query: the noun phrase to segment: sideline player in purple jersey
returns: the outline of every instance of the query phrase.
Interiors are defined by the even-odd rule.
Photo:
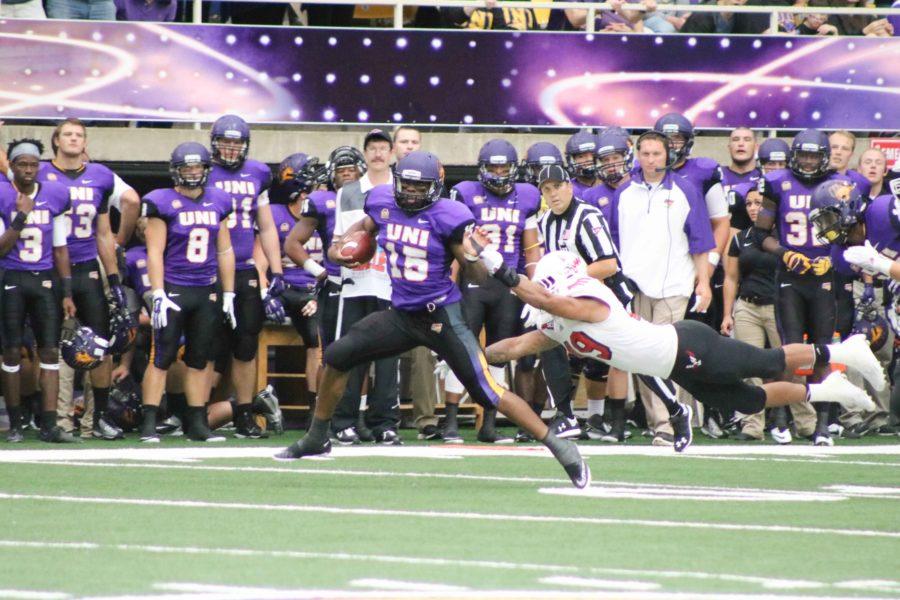
[[[829,137],[829,143],[831,151],[830,166],[834,172],[847,178],[854,183],[864,199],[869,197],[871,186],[869,180],[858,171],[850,168],[850,161],[854,153],[856,144],[856,138],[850,131],[840,130],[832,133]]]
[[[450,198],[462,202],[475,217],[476,225],[486,231],[508,265],[517,272],[530,274],[541,255],[536,216],[540,206],[540,192],[529,183],[517,183],[518,156],[514,147],[507,140],[493,139],[484,144],[478,155],[478,181],[462,181],[451,189]],[[463,298],[463,310],[468,326],[477,337],[484,327],[488,344],[520,334],[521,329],[520,315],[523,305],[501,284],[493,280],[475,281],[468,279],[463,271],[459,280]],[[458,432],[457,411],[464,389],[460,380],[449,374],[444,385],[447,392],[445,421],[442,436],[446,443],[460,443],[462,439]],[[496,431],[496,409],[485,409],[482,427],[476,436],[479,441],[489,443],[510,443],[514,440]],[[506,382],[506,364],[490,366],[493,378],[503,386]]]
[[[40,441],[56,443],[70,443],[76,440],[57,425],[57,404],[59,388],[60,297],[63,311],[67,317],[75,315],[66,234],[67,224],[65,214],[70,208],[69,192],[65,187],[52,182],[38,183],[37,178],[43,146],[39,141],[26,139],[12,142],[7,152],[13,177],[12,183],[0,183],[0,221],[3,233],[0,237],[0,267],[3,271],[2,313],[3,371],[3,393],[10,419],[9,442],[24,441],[19,372],[25,320],[30,321],[36,339],[40,366],[40,384],[42,392],[42,405]]]
[[[564,468],[575,486],[583,489],[590,481],[590,472],[573,442],[557,438],[522,399],[497,385],[490,373],[481,347],[465,323],[460,305],[461,293],[450,277],[451,263],[456,259],[465,270],[474,269],[487,275],[478,258],[481,249],[473,246],[466,232],[474,223],[474,217],[462,203],[439,198],[444,171],[436,156],[416,151],[401,159],[395,167],[394,185],[374,187],[366,201],[364,217],[348,230],[347,235],[360,230],[376,234],[387,253],[392,287],[392,309],[375,312],[353,325],[347,334],[332,344],[324,355],[325,367],[315,412],[307,435],[277,455],[279,461],[330,453],[329,422],[346,384],[349,372],[355,365],[396,354],[420,345],[429,347],[445,360],[477,402],[486,407],[495,407],[546,445]]]
[[[84,161],[87,135],[85,125],[76,119],[67,119],[56,128],[52,138],[55,160],[41,163],[38,181],[59,183],[69,189],[71,207],[67,217],[69,230],[67,240],[72,275],[73,297],[79,321],[106,340],[110,339],[110,311],[127,312],[127,304],[116,260],[116,239],[111,228],[109,210],[111,202],[120,207],[127,198],[129,207],[139,201],[133,189],[121,190],[121,183],[113,172],[103,165]],[[89,372],[93,395],[92,436],[97,439],[116,440],[124,437],[122,430],[106,416],[113,365],[112,355],[107,354],[100,365]],[[73,421],[74,405],[73,401],[74,373],[64,367],[61,376],[60,423]],[[128,229],[133,229],[134,217],[130,209],[122,213]],[[104,273],[108,282],[109,298],[107,302],[102,279]]]
[[[222,190],[233,198],[233,209],[228,222],[235,261],[235,312],[237,323],[236,329],[222,328],[223,337],[217,369],[227,370],[226,352],[230,353],[231,376],[236,398],[235,436],[241,438],[260,438],[263,432],[256,423],[251,412],[251,403],[256,390],[256,356],[259,336],[264,322],[264,308],[260,290],[265,287],[254,262],[254,245],[258,229],[261,249],[271,268],[271,279],[266,293],[272,297],[280,296],[284,288],[278,239],[267,198],[259,196],[271,185],[271,170],[263,163],[247,158],[250,142],[250,128],[243,119],[235,115],[225,115],[215,121],[210,132],[212,164],[207,185]]]
[[[597,159],[596,152],[598,145],[596,136],[588,131],[580,131],[570,136],[565,145],[566,167],[572,178],[572,184],[574,192],[576,198],[582,199],[585,192],[599,182],[597,175]]]
[[[757,163],[757,152],[762,150],[762,146],[758,146],[756,133],[748,127],[739,127],[732,130],[729,135],[728,149],[731,160],[730,165],[721,167],[722,187],[728,202],[732,235],[752,225],[744,205],[734,203],[735,197],[729,193],[736,185],[756,182],[761,177],[762,172]]]
[[[292,325],[301,337],[306,349],[306,363],[305,368],[307,391],[314,396],[317,390],[317,377],[320,361],[316,294],[318,281],[308,265],[296,264],[286,252],[281,254],[285,288],[280,298],[270,298],[266,304],[267,319],[283,323],[285,314],[290,317]],[[325,167],[314,157],[309,157],[303,153],[294,153],[281,162],[276,180],[268,191],[273,219],[282,246],[297,225],[309,194],[323,182],[325,177]],[[312,235],[305,244],[306,256],[320,268],[323,257],[322,241],[318,235]],[[265,258],[260,258],[259,268],[263,271],[264,264]]]
[[[736,183],[730,186],[727,192],[728,202],[732,212],[731,219],[731,227],[740,231],[750,228],[753,224],[746,210],[746,202],[749,195],[758,195],[759,180],[762,176],[787,167],[790,154],[790,147],[784,140],[776,138],[769,138],[759,145],[757,155],[758,167],[761,173],[759,177],[745,182]]]
[[[537,142],[528,147],[526,154],[519,168],[519,173],[523,182],[528,183],[536,187],[538,174],[543,167],[547,165],[554,164],[564,166],[564,162],[561,152],[553,143],[547,142]]]
[[[149,277],[152,291],[151,317],[153,330],[152,362],[147,367],[143,382],[143,420],[141,428],[141,441],[158,443],[160,439],[156,429],[157,412],[165,387],[167,370],[175,360],[182,334],[185,342],[184,363],[189,368],[184,382],[187,401],[187,437],[195,441],[224,441],[223,437],[214,436],[207,425],[205,405],[210,393],[207,367],[213,353],[213,345],[220,329],[223,315],[230,326],[235,328],[234,257],[229,229],[221,223],[233,212],[231,195],[211,186],[205,186],[211,163],[207,149],[199,143],[187,142],[176,147],[171,156],[170,167],[174,187],[154,190],[143,198],[143,211],[148,220],[146,232]]]
[[[341,267],[330,260],[325,251],[324,266],[311,259],[304,245],[317,233],[325,250],[332,245],[335,222],[336,192],[344,185],[358,180],[366,171],[365,156],[357,149],[350,146],[340,146],[332,151],[326,164],[326,179],[332,189],[317,190],[311,191],[302,207],[301,217],[283,244],[283,251],[296,265],[301,265],[322,283],[317,296],[320,345],[323,353],[337,336],[337,328],[341,287]]]
[[[609,222],[613,198],[617,189],[628,183],[633,165],[633,151],[628,134],[613,128],[600,132],[598,138],[597,161],[598,159],[597,175],[601,183],[585,192],[582,200],[600,210],[607,222]]]
[[[778,286],[776,293],[776,317],[784,344],[803,342],[805,333],[811,343],[829,343],[836,326],[835,280],[827,243],[817,237],[814,225],[810,220],[810,201],[817,186],[828,180],[849,181],[844,177],[836,174],[829,168],[830,148],[827,135],[819,130],[808,129],[799,133],[792,141],[789,168],[766,174],[759,182],[759,191],[763,197],[763,206],[755,226],[755,237],[763,249],[776,254],[783,262],[776,276]],[[828,431],[828,406],[817,406],[817,424],[813,442],[817,445],[834,445]],[[823,374],[820,370],[814,376],[820,381]],[[773,235],[773,228],[777,229],[777,240]]]

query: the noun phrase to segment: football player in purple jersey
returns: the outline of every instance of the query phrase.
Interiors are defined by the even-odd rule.
[[[303,341],[306,351],[306,362],[305,369],[307,389],[314,399],[317,388],[317,378],[320,361],[316,294],[319,281],[317,275],[323,272],[323,243],[315,229],[304,245],[305,258],[313,263],[299,264],[294,262],[286,251],[281,255],[286,289],[280,298],[267,300],[266,316],[274,322],[283,321],[286,314]],[[285,158],[280,164],[277,178],[268,192],[273,219],[282,245],[300,222],[303,208],[310,194],[325,181],[326,169],[315,157],[310,157],[304,153],[295,153]],[[264,257],[257,260],[261,271],[265,271]]]
[[[543,166],[553,164],[563,166],[564,164],[562,155],[559,149],[553,143],[547,142],[538,142],[531,145],[526,151],[526,155],[519,167],[519,173],[523,182],[536,186],[538,174]]]
[[[0,267],[3,271],[2,311],[3,370],[3,391],[10,419],[9,442],[24,441],[20,386],[20,367],[24,324],[27,318],[32,323],[40,365],[40,384],[42,392],[42,406],[40,439],[45,442],[60,443],[75,442],[74,438],[57,425],[57,403],[59,391],[59,346],[61,329],[60,298],[64,315],[69,318],[75,314],[68,249],[66,245],[67,221],[65,214],[70,209],[70,197],[67,189],[58,183],[37,181],[43,147],[39,141],[26,139],[12,142],[7,151],[13,177],[11,183],[0,182],[0,217],[3,233],[0,237]]]
[[[209,152],[200,143],[186,142],[176,147],[171,156],[170,167],[174,187],[154,190],[143,198],[143,214],[148,217],[146,232],[148,268],[152,298],[151,316],[153,331],[152,360],[145,371],[143,383],[143,420],[140,433],[142,442],[159,442],[156,424],[158,409],[165,386],[167,369],[175,360],[183,334],[185,347],[184,362],[188,368],[185,385],[188,406],[186,434],[194,441],[224,441],[223,437],[214,436],[207,425],[205,405],[210,395],[210,381],[207,370],[223,317],[231,328],[235,328],[234,256],[229,227],[221,225],[233,210],[232,198],[228,193],[206,184],[211,164]]]
[[[582,488],[590,483],[590,472],[573,442],[557,438],[522,399],[499,386],[492,377],[482,350],[462,315],[460,290],[451,278],[451,263],[456,259],[461,265],[470,281],[476,279],[470,269],[488,276],[478,257],[482,249],[473,245],[467,232],[476,220],[463,203],[439,198],[444,170],[435,156],[425,152],[412,152],[396,164],[393,186],[385,185],[374,187],[365,202],[365,217],[349,228],[347,234],[363,230],[376,235],[387,253],[392,287],[392,309],[375,312],[353,325],[349,332],[331,345],[324,355],[325,368],[314,415],[307,435],[277,455],[278,460],[292,460],[307,456],[327,454],[330,450],[329,423],[354,365],[393,355],[423,344],[437,353],[457,375],[476,402],[488,408],[496,408],[545,444],[565,469],[574,486]],[[518,277],[512,269],[506,269],[514,277]]]
[[[598,145],[596,136],[589,131],[582,130],[574,134],[566,141],[565,150],[566,166],[572,178],[572,185],[576,198],[582,199],[585,192],[599,182],[597,175],[597,159],[596,152]]]
[[[137,194],[122,183],[112,171],[100,164],[84,161],[87,136],[85,126],[78,119],[67,119],[55,129],[52,139],[55,157],[52,161],[42,163],[37,180],[63,184],[70,193],[69,231],[67,242],[71,264],[74,300],[79,320],[104,339],[110,339],[110,310],[127,311],[126,300],[116,260],[116,239],[111,228],[109,212],[110,206],[129,207],[122,211],[122,234],[130,237],[135,221],[130,206],[138,204]],[[115,440],[123,438],[123,431],[105,416],[109,394],[113,364],[111,355],[107,355],[99,366],[89,372],[93,395],[92,436],[97,439]],[[59,423],[73,423],[74,406],[73,402],[74,372],[62,366]],[[107,302],[102,279],[104,273],[108,282],[109,298]]]
[[[587,190],[581,199],[599,209],[607,221],[609,221],[613,196],[618,188],[628,183],[630,179],[633,166],[633,151],[629,135],[615,127],[602,131],[598,137],[597,157],[598,161],[597,174],[602,183]]]
[[[502,139],[492,139],[483,145],[478,154],[478,181],[462,181],[451,189],[450,198],[462,202],[475,217],[476,225],[487,232],[510,268],[520,273],[530,273],[540,258],[541,252],[537,226],[537,215],[540,205],[540,192],[529,183],[517,183],[518,155],[512,144]],[[477,336],[484,327],[488,344],[517,335],[521,329],[521,303],[497,281],[470,281],[463,271],[459,281],[463,297],[463,311],[470,329]],[[445,442],[458,443],[462,441],[458,431],[457,416],[458,405],[464,391],[461,380],[449,374],[444,385],[447,391],[445,424],[442,436]],[[485,411],[482,426],[478,433],[478,440],[487,443],[509,443],[514,441],[495,429],[496,411],[488,407]],[[495,380],[502,385],[506,384],[506,365],[492,365],[490,369]]]
[[[830,145],[826,133],[813,129],[807,129],[797,134],[792,141],[788,168],[769,173],[759,180],[759,190],[763,197],[763,205],[755,226],[756,240],[764,250],[774,253],[783,261],[777,273],[776,313],[783,344],[802,343],[806,334],[810,343],[827,343],[831,340],[836,324],[835,280],[828,245],[816,233],[815,226],[810,220],[810,201],[817,186],[829,179],[850,181],[830,169]],[[817,421],[814,443],[818,445],[834,445],[828,430],[828,406],[817,406]],[[817,372],[814,377],[821,379],[823,372]]]
[[[251,414],[251,403],[256,390],[256,355],[259,335],[264,324],[264,309],[260,289],[266,289],[265,281],[261,279],[254,260],[254,247],[257,231],[261,249],[271,269],[271,279],[268,284],[267,295],[276,298],[283,292],[284,286],[279,243],[267,197],[260,195],[271,185],[271,170],[264,163],[248,158],[250,142],[250,127],[240,116],[224,115],[213,123],[210,134],[212,164],[207,185],[222,190],[233,198],[233,210],[228,221],[235,262],[235,312],[237,323],[236,329],[222,328],[223,337],[216,369],[225,372],[228,359],[226,351],[230,353],[231,377],[236,399],[235,436],[241,438],[259,438],[263,433]]]
[[[768,138],[759,145],[757,151],[757,165],[756,174],[745,181],[737,181],[726,185],[726,195],[731,213],[731,227],[734,233],[751,228],[753,223],[747,214],[746,201],[748,194],[758,194],[758,180],[762,175],[777,170],[786,168],[791,147],[783,140],[778,138]],[[723,183],[728,178],[727,171],[723,171]]]
[[[302,206],[301,216],[283,244],[283,251],[295,264],[300,265],[322,283],[317,296],[320,345],[324,352],[337,335],[338,310],[341,287],[341,267],[329,259],[326,252],[323,266],[312,260],[305,246],[316,232],[324,248],[329,248],[332,244],[335,221],[335,203],[336,193],[344,184],[356,181],[366,172],[365,158],[359,150],[350,146],[341,146],[332,151],[326,164],[326,181],[332,189],[313,189]]]
[[[729,135],[728,149],[731,160],[730,165],[721,167],[722,187],[728,201],[732,235],[752,225],[744,206],[731,203],[736,198],[728,193],[738,184],[756,182],[762,174],[756,160],[758,148],[756,133],[748,127],[739,127],[732,130]]]

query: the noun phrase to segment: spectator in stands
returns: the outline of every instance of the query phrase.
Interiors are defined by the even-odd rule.
[[[813,14],[807,14],[802,22],[796,29],[796,33],[802,35],[837,35],[837,27],[828,23],[828,15],[821,13],[815,13]]]
[[[457,7],[441,8],[441,12],[444,18],[449,24],[460,28],[490,30],[529,30],[540,29],[534,10],[529,8],[502,8],[497,0],[485,0],[485,9],[468,6],[463,8]]]
[[[135,21],[168,22],[174,21],[177,10],[177,3],[173,0],[114,0],[116,11],[116,20],[123,21]]]
[[[869,199],[873,199],[884,193],[889,193],[884,188],[884,182],[887,171],[887,162],[885,154],[878,148],[870,148],[863,152],[859,158],[857,170],[870,182],[871,186],[869,194]]]
[[[892,25],[887,19],[866,15],[863,10],[862,14],[844,15],[830,15],[827,22],[835,27],[838,35],[861,35],[881,37],[888,37],[894,35],[894,29]],[[832,7],[856,7],[861,4],[861,0],[818,0],[810,3],[811,7],[821,5]],[[869,3],[863,3],[863,9]],[[817,3],[824,1],[824,5]]]
[[[46,0],[46,13],[49,18],[60,19],[110,20],[116,20],[116,8],[113,0]]]
[[[724,12],[720,13],[700,12],[694,12],[686,20],[680,31],[684,33],[702,33],[713,34],[717,33],[740,34],[756,34],[763,33],[768,27],[766,22],[761,22],[759,18],[752,18],[755,16],[745,13],[736,13]],[[737,6],[746,4],[748,0],[715,0],[719,6]],[[703,4],[712,4],[713,2],[708,0]]]
[[[634,300],[634,309],[640,317],[654,323],[673,323],[684,319],[690,297],[695,294],[697,298],[692,310],[705,313],[712,297],[709,281],[708,253],[716,248],[705,200],[701,192],[691,182],[669,170],[669,141],[662,133],[651,131],[639,137],[636,146],[640,169],[633,174],[631,180],[617,191],[610,214],[610,228],[619,248],[623,271],[638,287]],[[654,445],[671,445],[673,437],[668,412],[660,400],[641,382],[641,396],[646,412],[648,425],[654,433]]]
[[[594,30],[598,32],[618,32],[623,33],[644,31],[643,17],[646,11],[627,10],[623,9],[624,0],[610,0],[613,10],[598,11],[595,20]],[[588,15],[588,9],[568,9],[564,11],[568,26],[563,29],[582,30],[586,29],[586,23]],[[656,0],[648,0],[643,3],[648,11],[656,11]]]
[[[46,15],[41,0],[3,0],[0,3],[0,18],[46,19]],[[1,126],[3,121],[0,121]]]

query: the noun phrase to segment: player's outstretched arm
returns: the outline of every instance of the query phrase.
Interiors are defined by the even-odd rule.
[[[502,340],[487,347],[485,351],[486,360],[490,364],[502,364],[526,356],[549,350],[559,344],[539,331],[532,331],[519,336]]]
[[[608,317],[609,309],[602,301],[585,298],[578,298],[553,294],[541,285],[521,276],[517,285],[511,289],[523,302],[553,315],[570,319],[588,322],[602,322]]]

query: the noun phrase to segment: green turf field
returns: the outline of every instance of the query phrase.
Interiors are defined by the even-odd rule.
[[[268,457],[298,435],[292,432],[273,440],[200,445],[169,439],[150,449],[133,441],[49,448],[34,441],[0,452],[0,506],[6,522],[0,537],[0,598],[140,597],[170,599],[352,597],[435,597],[747,598],[900,597],[900,439],[871,438],[822,450],[798,442],[789,447],[697,442],[684,457],[637,441],[621,447],[584,444],[595,481],[586,493],[573,493],[562,470],[539,446],[511,447],[424,445],[409,438],[403,448],[360,447],[334,450],[333,459],[278,463]]]

